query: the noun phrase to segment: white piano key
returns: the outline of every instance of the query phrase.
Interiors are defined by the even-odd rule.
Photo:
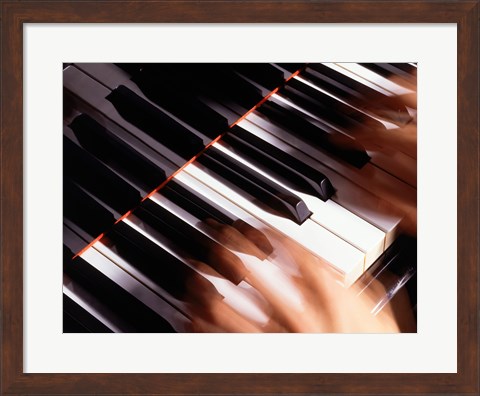
[[[229,186],[209,174],[207,170],[199,164],[193,163],[184,168],[184,172],[186,172],[211,188],[215,190],[226,198],[254,216],[265,222],[284,235],[296,241],[312,253],[326,261],[342,275],[344,282],[347,286],[351,285],[363,272],[365,260],[365,254],[340,238],[336,236],[310,219],[308,219],[301,225],[260,208],[243,195],[234,190],[234,187]]]
[[[387,201],[382,199],[349,180],[335,170],[327,167],[312,157],[306,154],[266,131],[248,120],[242,120],[238,125],[258,137],[272,144],[325,174],[329,179],[337,192],[330,198],[335,202],[349,210],[386,233],[385,248],[389,247],[396,238],[398,234],[400,225],[404,216],[401,211],[394,207]]]
[[[84,251],[81,255],[83,259],[121,287],[163,318],[178,332],[186,332],[189,321],[184,315],[174,308],[158,295],[142,283],[133,277],[95,249],[90,248]]]
[[[314,221],[365,253],[366,257],[365,262],[366,267],[370,266],[381,254],[384,248],[385,233],[331,200],[323,201],[317,197],[297,190],[282,183],[269,173],[263,171],[240,156],[229,150],[226,144],[221,142],[213,144],[218,149],[246,165],[257,172],[267,177],[298,196],[306,203],[308,208],[313,212],[310,218]]]

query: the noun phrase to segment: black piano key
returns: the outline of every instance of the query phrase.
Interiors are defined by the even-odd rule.
[[[408,122],[411,118],[405,106],[402,101],[390,96],[384,94],[345,75],[322,64],[309,64],[307,69],[301,73],[301,76],[310,81],[315,85],[331,93],[347,102],[351,102],[380,116],[387,114],[391,117],[391,111],[396,112],[396,118],[391,121],[396,121],[402,123]]]
[[[367,127],[376,130],[380,130],[385,129],[384,125],[380,122],[369,116],[312,87],[298,80],[292,79],[281,89],[279,93],[289,99],[294,103],[304,109],[326,121],[334,124],[353,132],[354,135],[355,130],[363,130]]]
[[[235,160],[218,150],[212,147],[197,160],[201,163],[241,189],[254,197],[266,207],[274,209],[280,213],[283,217],[290,219],[298,224],[302,224],[311,214],[305,203],[298,197],[287,190]]]
[[[63,71],[64,79],[64,95],[76,110],[86,113],[103,126],[133,147],[152,162],[164,169],[168,169],[168,174],[172,173],[185,163],[184,159],[160,143],[153,137],[130,123],[122,117],[112,104],[106,98],[112,91],[90,77],[86,74],[75,67],[70,66]]]
[[[146,200],[142,204],[134,213],[138,218],[163,235],[168,238],[187,253],[192,258],[198,259],[209,265],[234,284],[238,284],[243,280],[247,273],[247,269],[239,258],[224,247],[211,239],[194,227],[159,205],[150,200]],[[211,251],[221,255],[223,259],[213,258]]]
[[[76,117],[69,126],[74,131],[75,135],[82,146],[98,159],[116,171],[133,184],[140,187],[148,193],[166,180],[166,174],[165,170],[156,165],[127,143],[101,125],[85,113]]]
[[[68,260],[64,261],[64,271],[71,279],[77,283],[117,316],[123,319],[122,321],[128,323],[128,327],[127,331],[144,332],[174,332],[174,330],[168,322],[108,277],[80,257],[77,257],[73,260]]]
[[[125,213],[140,202],[141,196],[138,190],[90,154],[71,141],[68,137],[64,136],[63,149],[64,147],[64,175],[76,183],[91,194],[105,203],[120,215]]]
[[[362,146],[354,140],[340,133],[333,132],[329,133],[326,128],[322,128],[309,122],[306,116],[299,114],[292,108],[269,101],[258,108],[257,111],[264,115],[272,122],[296,135],[300,135],[310,143],[331,153],[358,168],[363,167],[370,159],[363,146]]]
[[[63,293],[63,333],[112,333],[113,331],[102,322],[66,295]]]
[[[183,121],[212,139],[218,136],[228,128],[228,123],[227,119],[201,101],[193,95],[183,89],[179,91],[177,82],[170,75],[156,74],[145,67],[140,70],[133,75],[132,79],[138,86],[148,99],[169,111]]]
[[[115,220],[113,213],[104,205],[87,193],[75,183],[64,177],[63,186],[63,210],[64,216],[75,224],[85,232],[92,240],[111,227]]]
[[[174,202],[202,221],[204,221],[209,218],[212,218],[224,224],[232,225],[236,220],[233,215],[230,214],[214,203],[203,198],[187,187],[182,186],[178,183],[172,180],[162,189],[161,194],[165,196],[170,200]]]
[[[64,260],[71,259],[92,241],[84,239],[85,235],[84,237],[80,236],[77,232],[72,231],[71,227],[69,227],[64,221],[63,228],[63,241],[64,247],[63,252]]]
[[[284,78],[283,74],[280,70],[269,64],[265,63],[235,63],[229,65],[233,70],[242,75],[246,77],[271,91],[280,86],[284,82]]]
[[[211,291],[216,295],[216,290],[212,284],[201,276],[179,259],[169,252],[161,247],[151,240],[124,223],[120,222],[102,239],[102,243],[112,250],[123,259],[135,267],[172,296],[179,300],[186,301],[188,291],[187,286],[189,280],[195,279],[196,282],[201,282],[205,289]]]
[[[120,85],[105,98],[112,103],[123,118],[154,138],[155,139],[186,159],[190,159],[203,150],[204,146],[202,139],[184,127],[176,121],[124,86]]]
[[[284,164],[297,172],[309,180],[308,182],[319,195],[320,198],[325,201],[331,197],[336,192],[330,181],[325,175],[316,169],[306,164],[295,157],[238,126],[236,126],[230,130],[230,134],[254,147],[263,152],[268,154],[273,158]]]
[[[334,194],[334,189],[327,177],[321,173],[297,160],[288,154],[280,150],[266,142],[248,133],[241,128],[237,126],[232,128],[231,132],[225,135],[222,140],[226,142],[232,146],[233,150],[260,168],[273,175],[287,185],[313,195],[317,196],[325,202]],[[254,137],[250,140],[258,144],[251,144],[239,136],[249,135]],[[236,134],[237,130],[242,130],[245,134],[240,133]]]
[[[319,75],[327,77],[346,86],[363,95],[367,98],[371,98],[373,100],[380,98],[385,95],[380,92],[353,79],[329,67],[319,63],[313,63],[308,65],[308,71],[310,72],[314,71]]]

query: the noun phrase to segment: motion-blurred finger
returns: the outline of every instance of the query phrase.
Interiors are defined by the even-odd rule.
[[[244,235],[240,231],[233,227],[225,224],[222,224],[213,219],[206,219],[205,222],[210,228],[213,236],[222,244],[229,248],[229,249],[236,250],[243,253],[253,255],[262,260],[266,258],[267,255],[262,251]]]

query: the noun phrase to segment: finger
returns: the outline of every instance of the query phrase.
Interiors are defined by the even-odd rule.
[[[323,332],[332,332],[340,325],[337,322],[339,317],[338,313],[343,307],[345,303],[346,291],[342,284],[339,276],[326,262],[305,250],[289,240],[285,240],[285,244],[295,257],[298,264],[301,275],[301,284],[304,289],[303,293],[307,298],[312,309],[316,314],[317,319],[320,323],[312,328],[318,328]]]
[[[262,260],[266,259],[266,254],[262,251],[244,235],[237,229],[228,225],[220,223],[213,219],[206,219],[205,221],[211,229],[212,235],[222,244],[231,249],[244,253],[255,256]]]
[[[218,278],[225,279],[222,275],[213,268],[210,266],[201,261],[192,259],[188,259],[187,262],[196,270],[202,274],[213,276]]]
[[[220,244],[214,243],[207,247],[206,258],[207,264],[209,265],[226,278],[236,285],[238,285],[245,277],[248,272],[248,270],[240,258]]]
[[[213,300],[204,310],[202,319],[224,332],[241,333],[255,333],[261,331],[259,327],[229,306],[223,301],[217,300]]]
[[[253,227],[241,219],[237,219],[233,224],[233,227],[239,231],[248,239],[252,242],[262,251],[268,256],[273,252],[273,247],[268,239],[266,235],[259,230]]]
[[[220,333],[224,332],[222,328],[206,321],[199,316],[193,318],[190,325],[189,332],[198,333]]]
[[[405,94],[398,97],[409,107],[415,109],[417,108],[417,96],[416,92],[413,93]]]
[[[267,333],[285,333],[289,331],[283,326],[279,323],[272,317],[265,325],[261,327],[262,332]]]
[[[392,129],[387,132],[384,130],[370,130],[367,132],[360,132],[356,133],[356,139],[364,145],[366,149],[369,149],[373,151],[377,151],[381,150],[383,154],[389,154],[388,151],[391,151],[392,156],[395,152],[399,151],[403,152],[413,158],[417,158],[417,129],[415,124],[409,124],[401,128]]]
[[[212,283],[199,274],[194,274],[185,280],[185,301],[191,305],[204,305],[208,303],[213,300],[221,300],[224,298],[217,290]]]
[[[299,301],[293,302],[276,288],[264,280],[256,276],[252,272],[244,279],[260,293],[271,306],[272,317],[275,321],[289,332],[304,332],[304,322],[301,318],[306,306],[304,298],[302,294]]]

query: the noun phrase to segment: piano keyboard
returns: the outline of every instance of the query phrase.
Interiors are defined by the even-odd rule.
[[[299,299],[289,277],[297,274],[295,267],[279,259],[283,248],[267,237],[271,232],[293,240],[328,266],[345,287],[361,284],[366,291],[374,278],[383,281],[387,293],[371,307],[374,316],[406,285],[415,307],[416,238],[403,235],[416,212],[416,145],[382,146],[381,134],[396,134],[415,120],[416,110],[405,105],[399,98],[416,90],[416,64],[108,64],[82,63],[66,65],[63,72],[64,90],[64,286],[64,332],[188,332],[196,312],[191,304],[192,294],[220,300],[260,325],[268,323],[268,306],[259,292],[246,279],[251,270],[275,283],[292,305]],[[232,226],[254,242],[256,254],[247,254],[231,246],[217,232],[222,225]],[[212,260],[211,252],[221,256],[224,260]]]

